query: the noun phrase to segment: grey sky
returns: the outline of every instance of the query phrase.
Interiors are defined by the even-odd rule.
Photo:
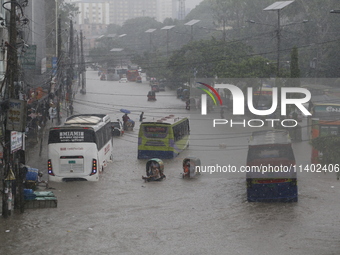
[[[192,9],[201,2],[204,0],[186,0],[185,2],[186,8],[188,8]]]

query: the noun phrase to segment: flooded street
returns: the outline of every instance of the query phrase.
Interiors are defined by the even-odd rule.
[[[185,103],[176,97],[174,91],[157,92],[157,101],[148,103],[146,95],[150,87],[145,80],[142,84],[134,83],[118,83],[118,81],[100,81],[96,71],[87,71],[87,95],[77,94],[74,101],[74,113],[106,113],[114,120],[122,117],[121,108],[130,109],[129,117],[136,122],[135,130],[126,132],[122,137],[114,138],[114,159],[101,175],[99,182],[81,182],[49,183],[58,200],[58,207],[46,209],[26,209],[24,214],[14,213],[7,219],[0,217],[0,254],[12,255],[53,254],[212,254],[244,255],[263,254],[335,255],[340,253],[340,221],[338,216],[340,209],[340,182],[336,180],[335,173],[317,173],[303,172],[298,174],[299,201],[295,203],[248,203],[246,197],[245,173],[204,173],[192,179],[181,179],[182,159],[187,156],[198,156],[204,166],[219,164],[239,167],[246,164],[247,140],[252,129],[217,127],[213,133],[211,123],[197,113],[190,116],[191,139],[189,148],[175,159],[164,160],[166,180],[159,182],[144,183],[141,177],[145,174],[146,160],[137,160],[137,145],[140,113],[144,111],[144,117],[161,117],[171,114],[187,116],[189,112],[185,110]],[[310,164],[310,147],[307,140],[307,130],[303,128],[303,142],[293,144],[297,165]],[[28,160],[30,166],[43,170],[46,178],[47,146],[46,140],[41,158],[36,150],[29,151]],[[217,111],[206,118],[220,118]],[[219,144],[225,144],[227,148],[220,148]],[[305,118],[302,125],[307,126]]]

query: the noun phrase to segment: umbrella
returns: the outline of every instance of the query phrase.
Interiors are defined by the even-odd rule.
[[[125,109],[120,109],[120,112],[127,113],[125,114],[130,114],[131,112],[129,110]]]

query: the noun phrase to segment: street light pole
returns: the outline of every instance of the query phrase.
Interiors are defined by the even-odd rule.
[[[191,28],[191,43],[193,40],[193,25],[199,22],[200,22],[200,20],[196,20],[194,19],[184,24],[185,25],[189,25]]]
[[[287,6],[294,2],[295,1],[279,1],[270,5],[264,9],[262,10],[267,11],[277,11],[278,15],[277,30],[277,77],[280,77],[280,45],[281,41],[280,32],[281,27],[280,26],[280,10],[281,10]]]
[[[145,33],[149,33],[150,37],[150,53],[152,50],[152,34],[155,30],[156,32],[156,29],[149,29],[145,31]]]
[[[55,0],[55,22],[56,22],[55,26],[55,30],[56,38],[55,37],[56,43],[56,49],[55,47],[56,53],[56,58],[58,55],[58,33],[57,35],[58,31],[58,0]]]
[[[281,38],[280,33],[281,35],[280,26],[280,10],[278,10],[278,15],[277,32],[277,77],[280,77],[280,50]]]
[[[173,28],[175,26],[166,26],[160,29],[165,30],[167,31],[166,42],[167,42],[166,49],[166,54],[168,58],[169,44],[169,30]]]

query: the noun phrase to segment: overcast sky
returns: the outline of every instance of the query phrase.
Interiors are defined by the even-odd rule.
[[[188,8],[192,9],[201,2],[204,0],[186,0],[185,2],[186,8]]]

